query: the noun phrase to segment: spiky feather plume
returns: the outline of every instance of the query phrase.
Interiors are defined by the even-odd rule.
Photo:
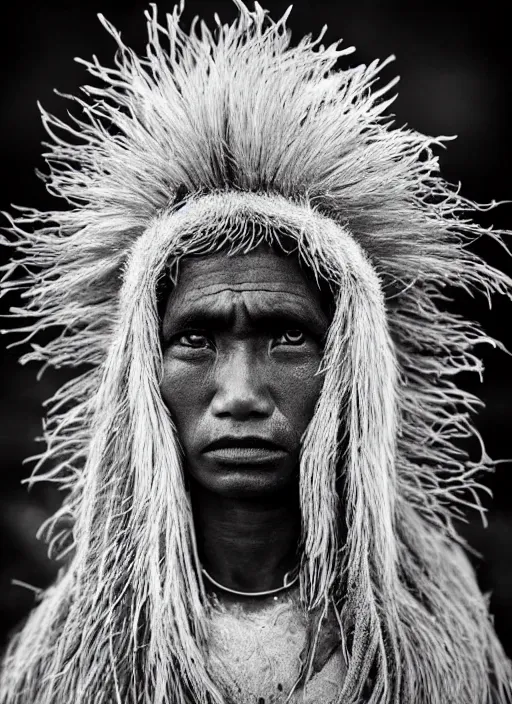
[[[85,98],[72,98],[83,114],[67,125],[42,110],[43,121],[53,141],[47,153],[49,191],[66,200],[69,208],[45,213],[21,208],[5,241],[22,255],[5,268],[3,290],[22,289],[26,307],[13,310],[31,320],[24,329],[32,348],[21,360],[77,368],[77,375],[51,399],[45,433],[47,445],[32,481],[57,480],[67,494],[62,508],[45,526],[52,555],[69,555],[69,562],[13,642],[4,664],[0,701],[4,704],[75,702],[103,704],[223,703],[222,686],[212,681],[207,667],[208,613],[178,441],[159,389],[162,372],[157,291],[182,258],[219,251],[248,251],[265,241],[279,247],[283,237],[296,242],[299,258],[331,286],[337,303],[323,359],[324,386],[304,441],[299,475],[303,524],[300,599],[307,612],[334,604],[349,650],[348,670],[339,702],[381,704],[504,704],[511,695],[511,668],[493,631],[488,611],[452,523],[469,502],[479,507],[477,472],[493,466],[483,451],[480,463],[471,463],[459,448],[458,439],[476,434],[470,416],[480,402],[453,382],[458,371],[482,371],[474,346],[491,340],[476,325],[438,307],[445,286],[510,295],[512,280],[480,259],[466,245],[478,236],[501,237],[467,219],[476,206],[439,177],[434,140],[409,129],[395,129],[385,114],[392,85],[372,89],[385,62],[336,71],[337,60],[351,52],[306,38],[292,48],[285,17],[273,23],[257,4],[253,13],[237,0],[240,16],[232,26],[218,24],[213,34],[203,23],[188,35],[180,29],[178,8],[160,26],[155,7],[147,16],[149,40],[145,59],[133,54],[107,20],[101,20],[118,44],[115,69],[82,61],[99,85],[84,88]],[[32,340],[50,327],[57,335],[43,345]],[[347,523],[347,541],[340,545],[340,520]],[[343,495],[335,490],[342,471]]]

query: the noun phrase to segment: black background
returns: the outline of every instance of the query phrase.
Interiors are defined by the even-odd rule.
[[[317,34],[325,23],[328,27],[325,42],[343,38],[346,45],[356,45],[358,52],[345,60],[352,65],[395,54],[397,61],[384,71],[383,80],[400,74],[399,96],[392,108],[398,125],[406,124],[430,135],[459,135],[440,156],[445,179],[462,183],[462,194],[477,201],[502,200],[512,197],[509,82],[512,65],[507,11],[495,0],[472,7],[452,0],[441,4],[367,0],[336,2],[297,0],[289,22],[296,40],[305,33]],[[145,44],[144,1],[127,0],[122,4],[109,0],[46,2],[23,0],[2,11],[0,140],[1,144],[1,172],[0,209],[7,210],[11,203],[47,208],[56,207],[33,171],[44,168],[40,143],[45,137],[35,101],[40,100],[47,110],[65,118],[66,102],[52,93],[53,88],[72,93],[88,80],[83,67],[73,62],[75,56],[89,58],[94,52],[103,63],[111,64],[115,45],[95,17],[101,11],[122,33],[124,40],[140,52]],[[41,430],[42,401],[51,395],[64,377],[48,371],[38,383],[35,369],[17,365],[20,349],[0,349],[2,369],[0,393],[0,429],[2,472],[0,511],[0,643],[34,602],[31,590],[12,584],[13,578],[40,587],[47,585],[55,573],[55,567],[46,557],[46,547],[34,536],[40,524],[58,506],[59,496],[50,486],[34,488],[30,493],[19,482],[30,473],[30,465],[22,465],[22,460],[40,449],[32,440]],[[487,500],[489,526],[485,531],[478,516],[469,516],[469,523],[461,529],[483,559],[474,558],[482,590],[491,591],[491,604],[499,636],[512,657],[512,486],[510,465],[505,463],[483,481],[494,491],[494,501]],[[483,385],[467,378],[467,386],[478,393],[487,404],[476,422],[493,458],[512,457],[510,396],[512,388],[512,360],[503,352],[481,349],[487,367]],[[489,312],[484,301],[458,298],[458,304],[466,314],[481,321],[487,332],[512,348],[511,303],[497,299]],[[236,17],[233,2],[189,0],[184,16],[186,25],[196,13],[208,20],[216,10],[225,22]],[[500,248],[487,243],[478,250],[492,263],[512,274],[512,263]],[[502,205],[480,222],[512,229],[512,205]],[[276,20],[289,3],[278,1],[265,4]],[[13,300],[0,301],[0,313],[5,314]],[[172,3],[161,2],[160,12],[172,9]]]

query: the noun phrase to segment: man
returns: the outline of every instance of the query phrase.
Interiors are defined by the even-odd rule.
[[[169,299],[163,324],[164,354],[162,394],[175,421],[185,454],[199,555],[206,586],[226,608],[212,611],[209,670],[229,690],[230,700],[249,700],[248,694],[268,701],[288,694],[298,676],[307,627],[298,601],[298,574],[300,526],[298,471],[301,439],[311,419],[321,388],[321,345],[329,325],[317,287],[305,280],[295,256],[279,256],[267,247],[261,246],[249,253],[227,257],[224,252],[185,261]],[[335,701],[342,686],[343,657],[329,658],[340,647],[339,629],[324,629],[316,665],[325,665],[324,659],[332,660],[328,675],[324,671],[311,701]]]
[[[393,129],[384,117],[383,91],[370,93],[379,65],[334,71],[343,51],[307,39],[290,49],[285,17],[272,24],[258,5],[252,14],[241,3],[238,23],[185,36],[176,10],[163,28],[150,14],[148,56],[140,60],[105,22],[120,46],[115,69],[85,64],[104,85],[85,89],[91,100],[78,100],[85,116],[70,128],[43,112],[44,123],[55,140],[48,157],[50,190],[68,200],[72,209],[43,213],[26,210],[12,223],[27,280],[6,279],[4,288],[29,285],[27,310],[35,331],[57,325],[62,332],[25,356],[55,365],[88,366],[55,395],[47,427],[46,477],[59,478],[69,495],[47,530],[54,555],[69,555],[68,564],[11,645],[4,664],[1,702],[127,704],[254,702],[476,704],[510,701],[511,672],[452,521],[462,506],[478,501],[475,466],[462,455],[456,440],[475,433],[468,415],[476,400],[452,383],[458,371],[481,368],[473,346],[488,339],[477,327],[437,307],[444,285],[510,294],[512,282],[462,245],[483,231],[462,213],[472,206],[438,176],[431,140],[408,129]]]

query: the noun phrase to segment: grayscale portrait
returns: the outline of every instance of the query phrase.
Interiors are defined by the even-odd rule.
[[[44,442],[30,483],[49,482],[60,487],[63,500],[41,531],[59,571],[50,586],[38,593],[30,614],[11,634],[2,660],[0,704],[505,704],[512,699],[512,671],[458,522],[474,509],[484,514],[482,477],[495,467],[474,424],[479,402],[464,377],[482,372],[481,346],[500,344],[451,300],[454,291],[490,299],[511,297],[512,278],[484,255],[486,241],[507,255],[507,233],[482,223],[480,206],[441,173],[438,158],[448,139],[428,136],[396,121],[391,108],[397,88],[386,58],[359,64],[348,43],[326,41],[324,34],[290,37],[290,15],[235,1],[236,19],[228,22],[208,9],[191,28],[183,23],[180,7],[147,8],[147,46],[136,52],[106,18],[99,16],[114,46],[115,58],[79,60],[88,75],[83,89],[70,97],[66,121],[40,108],[46,132],[44,179],[55,209],[10,208],[2,242],[10,260],[3,267],[2,293],[17,297],[8,326],[22,342],[22,361],[69,371],[45,408]]]

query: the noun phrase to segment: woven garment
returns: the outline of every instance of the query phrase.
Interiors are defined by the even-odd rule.
[[[148,55],[141,59],[126,47],[112,26],[101,20],[119,45],[114,69],[83,61],[95,81],[76,102],[81,112],[68,126],[43,111],[43,121],[53,141],[48,150],[47,188],[69,206],[47,213],[23,208],[13,219],[4,244],[18,248],[13,262],[5,268],[4,290],[23,289],[25,307],[13,310],[30,320],[23,330],[32,344],[22,360],[76,368],[76,376],[51,399],[45,431],[46,446],[33,479],[58,481],[67,494],[62,509],[45,526],[51,553],[69,561],[9,648],[1,678],[0,703],[16,704],[224,704],[228,693],[207,662],[213,627],[196,552],[192,515],[177,435],[159,389],[162,372],[159,302],[167,281],[177,281],[181,259],[216,252],[247,252],[264,242],[292,252],[331,289],[336,305],[325,348],[323,390],[304,438],[300,464],[301,537],[300,604],[306,623],[317,610],[334,609],[348,655],[337,701],[348,704],[468,704],[505,704],[511,696],[511,669],[494,632],[486,604],[452,522],[469,504],[479,508],[477,473],[494,465],[484,452],[475,464],[459,450],[458,439],[476,435],[470,416],[480,402],[456,384],[459,371],[482,371],[474,346],[494,342],[475,325],[443,308],[446,287],[511,296],[512,280],[474,255],[468,245],[480,235],[500,241],[504,233],[485,231],[470,219],[476,207],[439,176],[434,140],[409,129],[394,127],[387,113],[392,85],[372,89],[385,62],[340,70],[336,63],[350,52],[306,38],[291,47],[286,16],[273,23],[259,6],[251,13],[238,1],[240,16],[234,24],[182,32],[177,9],[160,24],[155,10],[148,14]]]
[[[212,678],[222,684],[229,702],[253,704],[283,704],[287,702],[305,704],[332,704],[338,701],[346,670],[344,659],[343,644],[336,635],[335,623],[326,622],[329,627],[321,630],[321,643],[316,652],[323,654],[314,664],[310,678],[303,687],[299,680],[307,635],[307,617],[302,611],[297,596],[293,593],[275,601],[271,600],[261,609],[251,612],[236,605],[229,608],[216,603],[210,613],[210,632],[208,642],[208,668]]]

